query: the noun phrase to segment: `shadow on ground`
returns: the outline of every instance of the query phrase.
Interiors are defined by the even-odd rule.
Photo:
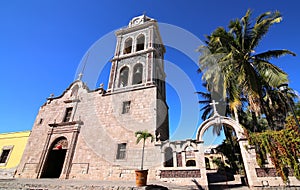
[[[163,186],[157,185],[146,185],[148,186],[144,189],[149,190],[168,190],[168,188]]]
[[[230,181],[234,181],[234,175],[232,173],[228,172],[216,172],[214,173],[209,173],[207,174],[208,182],[211,183],[223,182]]]
[[[230,190],[232,189],[239,188],[239,189],[243,187],[248,189],[248,187],[240,184],[236,184],[228,185],[223,184],[217,185],[213,184],[215,185],[209,185],[209,189],[212,190],[220,190],[229,189],[227,190],[231,189]]]

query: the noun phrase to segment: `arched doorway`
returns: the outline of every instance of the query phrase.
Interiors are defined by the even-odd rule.
[[[240,126],[238,122],[228,117],[224,117],[217,114],[216,113],[213,117],[203,122],[198,129],[196,137],[197,141],[204,142],[203,136],[207,129],[216,125],[222,126],[225,132],[225,129],[229,131],[229,136],[235,141],[230,143],[224,143],[228,141],[227,137],[223,142],[223,143],[216,147],[216,154],[207,154],[206,156],[214,157],[215,162],[218,166],[216,171],[211,170],[206,172],[208,180],[209,186],[213,188],[215,184],[227,184],[229,180],[231,185],[244,185],[244,179],[249,176],[247,175],[249,171],[248,169],[246,153],[247,153],[246,148],[248,144],[245,136],[244,129]],[[235,162],[229,163],[225,162],[223,158],[228,155],[232,156]],[[209,160],[210,159],[201,158],[205,164],[205,169],[212,169],[208,166]],[[227,155],[226,156],[222,150],[226,150]],[[246,162],[247,168],[244,167]],[[226,160],[228,162],[228,156]]]
[[[41,178],[59,178],[61,174],[63,167],[65,159],[68,146],[68,143],[66,138],[64,137],[59,137],[53,142],[49,150],[47,158],[44,164],[41,176]]]
[[[205,157],[205,163],[206,169],[210,169],[210,163],[209,158]]]
[[[173,152],[172,148],[168,147],[167,149],[166,147],[165,154],[165,158],[164,167],[174,167],[173,158]]]

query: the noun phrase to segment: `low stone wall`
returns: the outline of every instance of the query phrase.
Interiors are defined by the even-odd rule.
[[[160,173],[161,178],[200,178],[201,176],[200,169],[193,170],[189,170],[185,169],[187,170],[161,170],[161,175]]]
[[[201,174],[202,171],[198,168],[173,168],[169,167],[171,168],[162,168],[158,169],[156,175],[156,179],[163,182],[166,182],[179,185],[183,185],[188,186],[195,185],[194,180],[198,182],[202,187],[204,189],[208,189],[207,183],[207,179],[206,175]]]
[[[280,177],[279,173],[278,175],[276,169],[274,168],[256,168],[256,171],[257,177]],[[290,169],[286,172],[288,172],[288,175],[289,177],[294,176],[293,171],[294,170]]]
[[[268,168],[255,168],[255,170],[257,178],[255,182],[256,186],[255,184],[256,187],[261,186],[265,188],[278,188],[283,187],[287,188],[287,186],[296,186],[298,190],[299,189],[300,183],[300,181],[294,177],[293,170],[291,169],[288,170],[289,182],[289,184],[285,184],[278,173],[277,173],[275,168],[270,168],[272,167]]]
[[[9,169],[0,169],[0,179],[9,179],[13,178],[16,170],[16,168],[11,168]]]

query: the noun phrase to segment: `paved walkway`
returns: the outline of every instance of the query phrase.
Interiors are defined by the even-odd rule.
[[[148,181],[148,185],[145,187],[137,188],[134,181],[107,181],[85,180],[76,180],[50,179],[0,179],[0,190],[59,190],[63,189],[70,190],[155,190],[198,190],[202,188],[197,186],[196,184],[187,186],[180,186],[173,183],[170,183],[158,181]],[[214,186],[210,186],[210,190],[229,189],[244,190],[248,190],[248,187],[228,186],[224,186],[224,184],[215,184]]]
[[[175,190],[196,190],[198,189],[196,185],[186,186],[180,186],[175,184],[157,181],[149,181],[146,187],[137,188],[134,181],[107,181],[85,180],[76,180],[46,179],[4,179],[0,181],[0,189],[19,190],[56,190],[60,189],[73,190],[103,190],[138,190],[143,189],[147,190],[156,189],[166,190],[170,189]]]
[[[149,181],[147,186],[139,188],[135,186],[135,181],[107,181],[85,180],[76,180],[50,179],[0,179],[0,190],[169,190],[201,190],[201,187],[197,187],[197,184],[186,186],[180,186],[172,183],[168,183],[159,181]],[[245,186],[234,185],[230,185],[222,183],[215,183],[209,185],[209,190],[249,190],[249,188]],[[300,190],[300,187],[288,187],[290,188],[282,187],[267,187],[263,188],[255,188],[255,190]]]

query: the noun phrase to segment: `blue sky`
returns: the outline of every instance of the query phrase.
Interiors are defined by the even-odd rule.
[[[31,129],[39,108],[46,100],[49,94],[53,93],[58,96],[74,81],[79,64],[89,48],[99,39],[105,35],[128,24],[130,19],[141,14],[145,11],[148,16],[154,18],[159,22],[173,25],[190,32],[201,40],[205,41],[205,35],[209,34],[219,26],[227,26],[231,19],[242,17],[248,8],[252,9],[254,18],[265,11],[279,10],[283,16],[283,21],[273,26],[257,50],[262,51],[273,49],[288,49],[296,53],[296,57],[288,56],[272,61],[289,74],[290,86],[297,91],[300,91],[300,78],[298,74],[300,70],[299,21],[299,3],[293,0],[283,1],[266,0],[262,1],[249,0],[207,1],[192,0],[188,1],[178,1],[174,0],[168,1],[149,0],[115,1],[82,0],[74,1],[69,0],[35,1],[31,0],[23,1],[9,0],[11,1],[0,1],[0,55],[1,71],[0,78],[1,84],[0,106],[1,132],[21,131]],[[173,63],[190,75],[190,79],[196,84],[196,90],[201,90],[201,76],[197,74],[191,60],[173,48],[167,48],[166,60]],[[174,87],[169,86],[168,101],[170,108],[170,121],[172,133],[177,130],[179,121],[183,114],[179,95],[175,93]],[[196,130],[197,126],[189,126]],[[191,137],[195,134],[190,134],[187,138]],[[99,80],[104,80],[101,76]]]

